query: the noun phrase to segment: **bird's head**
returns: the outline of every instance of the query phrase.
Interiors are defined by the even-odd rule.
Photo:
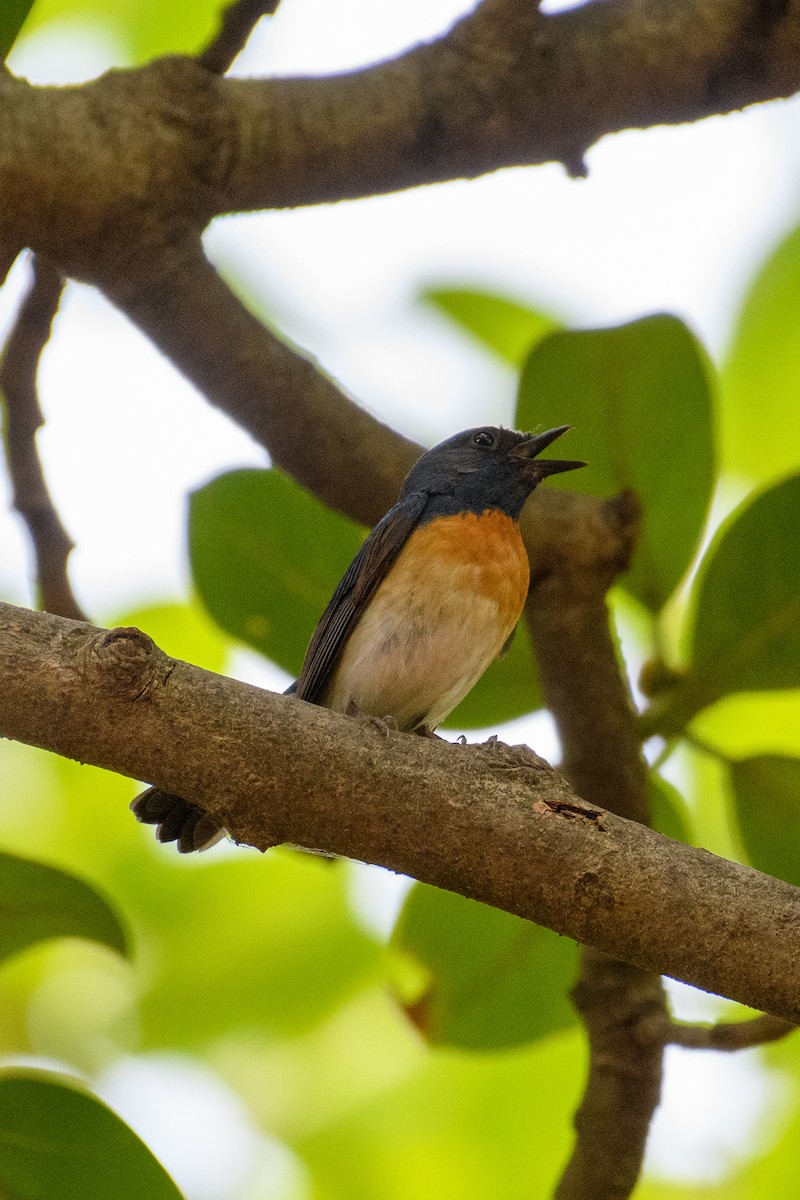
[[[542,479],[547,476],[586,466],[582,461],[541,459],[537,456],[571,427],[565,425],[537,434],[487,426],[465,430],[440,443],[424,454],[415,464],[405,481],[404,492],[427,491],[432,494],[459,495],[471,506],[499,507],[516,517],[528,496]]]

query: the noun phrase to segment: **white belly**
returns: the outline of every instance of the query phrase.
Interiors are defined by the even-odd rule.
[[[425,596],[436,595],[439,603],[420,605],[419,589],[412,586],[404,593],[404,603],[398,608],[396,582],[390,578],[380,587],[346,645],[325,704],[338,711],[346,711],[352,703],[369,715],[394,718],[401,729],[411,729],[423,724],[434,730],[464,697],[501,650],[515,626],[519,613],[503,611],[499,602],[482,594],[476,577],[482,568],[472,563],[455,566],[449,562],[430,572],[423,582]]]

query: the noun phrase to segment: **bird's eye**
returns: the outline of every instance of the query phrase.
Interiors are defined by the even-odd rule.
[[[492,447],[494,444],[494,437],[488,431],[482,430],[474,434],[472,440],[474,444],[483,447]]]

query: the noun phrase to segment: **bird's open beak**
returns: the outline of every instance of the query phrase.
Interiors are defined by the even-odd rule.
[[[572,460],[538,460],[537,456],[553,442],[571,428],[569,424],[551,429],[539,434],[530,434],[518,445],[512,453],[523,458],[537,461],[532,463],[539,478],[576,469],[588,465],[584,462]]]

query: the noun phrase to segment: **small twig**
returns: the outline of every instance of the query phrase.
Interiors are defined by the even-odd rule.
[[[5,403],[4,441],[13,493],[13,504],[25,521],[34,547],[40,604],[47,611],[78,620],[86,619],[72,592],[67,573],[67,561],[73,545],[61,522],[48,491],[36,445],[36,431],[45,423],[38,400],[36,380],[40,356],[50,336],[51,324],[58,309],[64,282],[55,266],[39,255],[33,258],[33,278],[28,292],[22,303],[0,360],[0,387]]]
[[[721,1022],[709,1027],[680,1022],[671,1022],[666,1030],[665,1043],[693,1049],[704,1049],[731,1052],[762,1045],[779,1040],[796,1030],[797,1026],[768,1014],[762,1014],[742,1022]]]
[[[280,0],[234,0],[223,13],[220,29],[209,45],[198,57],[199,64],[213,74],[224,75],[230,68],[233,62],[246,43],[253,29],[262,16],[273,15],[279,6]]]

